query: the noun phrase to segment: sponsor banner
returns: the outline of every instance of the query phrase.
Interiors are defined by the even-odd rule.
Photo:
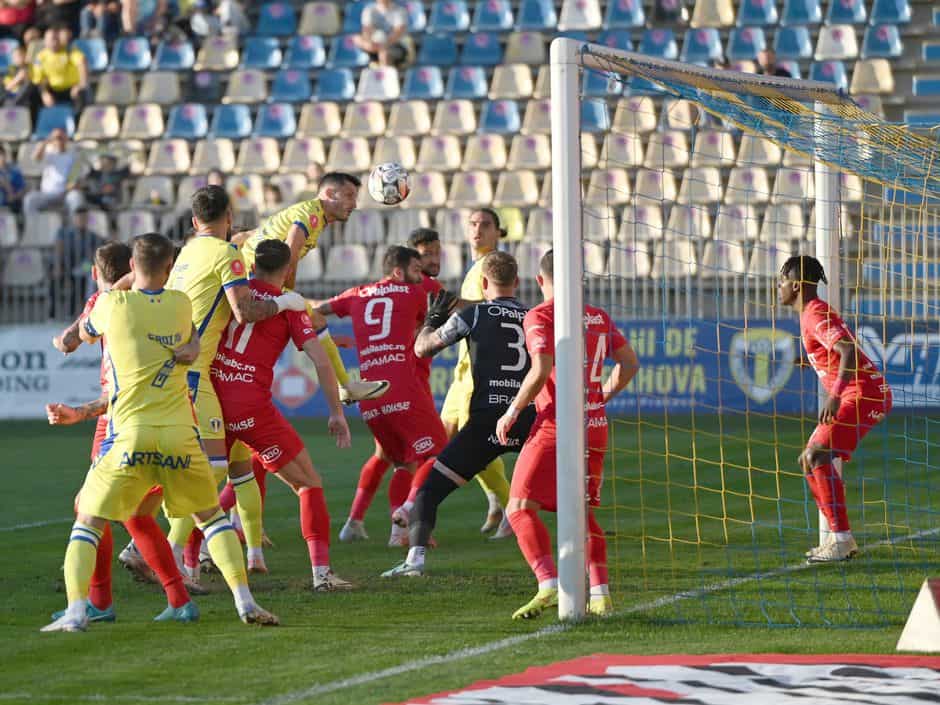
[[[753,705],[757,703],[812,703],[816,705],[837,705],[843,703],[877,703],[881,705],[913,705],[940,701],[940,657],[860,655],[685,655],[629,656],[600,654],[526,670],[497,680],[479,682],[458,690],[412,699],[401,705],[492,705],[525,703],[529,705],[580,705],[683,702],[704,705]]]

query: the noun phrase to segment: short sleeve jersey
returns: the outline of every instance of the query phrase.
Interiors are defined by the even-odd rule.
[[[603,390],[603,365],[610,353],[626,344],[626,340],[605,311],[594,306],[585,306],[584,319],[585,341],[585,387],[587,395],[585,414],[588,428],[607,427]],[[554,314],[553,301],[549,300],[535,307],[527,314],[524,324],[527,348],[532,356],[540,354],[554,354]],[[556,369],[553,365],[551,377],[536,397],[536,404],[540,418],[545,422],[555,423],[556,383]]]
[[[436,279],[425,274],[421,285],[425,292],[426,296],[433,296],[444,289],[442,284]],[[417,358],[417,363],[418,369],[424,377],[427,382],[430,378],[430,372],[432,361],[432,357],[425,357],[421,358]]]
[[[235,318],[231,317],[218,348],[211,370],[212,382],[221,400],[237,400],[239,405],[263,404],[270,401],[274,367],[285,346],[292,340],[298,350],[316,336],[313,324],[306,312],[285,311],[263,321],[239,324]],[[256,300],[270,300],[283,293],[281,289],[253,278],[250,283],[251,296]]]
[[[523,323],[528,309],[518,299],[506,297],[469,306],[449,318],[446,324],[437,331],[443,342],[450,345],[458,341],[466,341],[467,345],[473,389],[470,401],[470,413],[491,412],[503,413],[513,401],[530,366],[530,358],[526,349]]]
[[[161,289],[157,290],[112,291],[99,296],[92,310],[83,322],[86,332],[95,337],[104,335],[108,342],[106,354],[110,360],[111,393],[108,415],[110,419],[109,434],[119,433],[122,428],[145,426],[195,426],[186,377],[186,368],[175,363],[172,350],[190,340],[192,327],[192,307],[186,295],[178,291]]]
[[[823,300],[816,298],[806,304],[800,318],[801,336],[810,363],[827,392],[831,391],[837,379],[841,358],[839,353],[833,348],[839,340],[855,341],[854,337],[836,310]],[[850,397],[862,395],[868,398],[880,398],[887,389],[886,383],[881,373],[861,349],[857,349],[857,364],[848,366],[855,374],[855,378],[846,388],[841,396]]]
[[[110,394],[110,367],[108,361],[105,338],[102,336],[100,340],[100,344],[102,356],[99,375],[100,385],[103,392]],[[100,294],[100,291],[96,291],[87,299],[80,318],[85,318],[91,313]]]
[[[220,239],[209,236],[197,236],[190,240],[182,249],[171,271],[167,287],[185,293],[192,302],[192,321],[200,334],[201,346],[199,357],[192,367],[194,371],[207,373],[214,359],[222,333],[229,321],[231,310],[225,291],[235,286],[247,284],[246,267],[236,247]]]
[[[483,256],[475,261],[466,274],[462,283],[459,297],[465,301],[481,301],[483,297],[483,289],[482,285],[483,275]],[[471,377],[470,370],[469,350],[466,341],[461,341],[458,347],[458,356],[455,371],[455,383],[468,383]]]
[[[68,90],[80,82],[79,67],[85,60],[84,55],[77,49],[66,49],[56,52],[49,49],[42,49],[36,56],[33,74],[35,84],[45,80],[51,89],[57,91]]]
[[[362,25],[371,27],[387,36],[391,34],[396,28],[403,26],[407,26],[408,20],[407,10],[403,7],[393,6],[387,9],[380,7],[375,2],[363,8],[361,19]]]
[[[301,258],[317,246],[318,239],[326,226],[326,220],[320,199],[312,199],[288,207],[273,214],[265,219],[257,230],[242,246],[242,254],[249,271],[254,264],[256,248],[263,240],[276,239],[285,242],[292,226],[297,225],[304,233],[306,238],[300,254]]]

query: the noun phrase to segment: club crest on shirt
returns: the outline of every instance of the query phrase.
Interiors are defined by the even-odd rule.
[[[317,228],[319,224],[319,216],[315,213],[311,213],[308,219],[311,228]]]
[[[759,403],[765,403],[771,400],[787,383],[794,370],[794,361],[796,354],[794,338],[787,332],[771,328],[755,328],[738,332],[731,340],[728,353],[729,365],[733,379],[748,397]]]
[[[221,418],[217,417],[212,417],[209,421],[209,425],[210,429],[213,433],[217,433],[221,431],[223,426],[223,422]]]
[[[244,275],[245,270],[244,263],[240,259],[236,259],[231,261],[231,269],[232,273],[238,276]]]

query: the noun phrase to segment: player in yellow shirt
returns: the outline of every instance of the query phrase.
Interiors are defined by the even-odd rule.
[[[356,208],[361,181],[354,175],[341,172],[329,172],[320,179],[317,198],[299,203],[277,212],[265,219],[258,229],[238,234],[232,241],[240,245],[248,270],[253,267],[256,246],[265,239],[279,239],[291,248],[291,265],[284,287],[293,290],[298,262],[317,246],[318,240],[326,226],[333,222],[345,222]],[[310,306],[307,311],[318,333],[318,339],[329,357],[341,388],[341,398],[347,403],[380,397],[388,390],[388,381],[350,380],[335,343],[330,336],[326,318]]]
[[[497,249],[499,241],[506,233],[501,227],[498,214],[490,208],[482,208],[473,211],[470,216],[467,240],[471,247],[474,263],[465,275],[460,292],[461,305],[483,301],[483,274],[482,265],[485,255]],[[473,383],[469,350],[465,340],[459,344],[454,380],[446,395],[441,414],[448,436],[452,437],[468,421],[470,400],[473,392]],[[496,529],[495,538],[502,538],[512,535],[512,531],[503,511],[509,499],[509,486],[505,474],[505,465],[500,457],[487,465],[485,470],[476,476],[489,501],[489,512],[480,532],[486,533]]]
[[[125,521],[131,517],[153,485],[163,486],[165,509],[170,517],[192,515],[207,537],[209,548],[234,596],[240,618],[247,623],[277,624],[277,618],[256,605],[247,582],[247,575],[239,541],[227,517],[221,512],[212,471],[195,430],[183,363],[197,358],[199,336],[192,322],[192,305],[185,294],[164,288],[173,260],[173,244],[160,234],[152,233],[134,239],[132,266],[135,276],[133,290],[103,293],[79,327],[83,342],[94,343],[103,335],[107,337],[112,381],[109,408],[109,434],[83,484],[65,558],[64,568],[68,605],[64,614],[41,631],[83,631],[87,625],[87,596],[98,544],[106,520]]]

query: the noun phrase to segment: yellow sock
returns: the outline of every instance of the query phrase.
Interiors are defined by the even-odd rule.
[[[235,492],[236,504],[244,533],[247,548],[261,548],[263,531],[262,500],[260,490],[253,473],[250,472],[246,475],[230,480]]]
[[[98,545],[101,537],[101,531],[85,524],[76,521],[73,525],[64,560],[64,574],[66,586],[67,599],[69,605],[88,598],[89,586],[94,570]]]
[[[480,473],[476,477],[479,483],[486,492],[494,494],[504,509],[507,505],[509,500],[510,486],[505,475],[505,467],[502,458],[498,458],[494,460]]]
[[[181,547],[185,546],[195,525],[195,521],[190,516],[182,517],[168,518],[169,526],[169,530],[167,534],[167,539],[171,546],[176,546]]]
[[[247,573],[240,543],[229,519],[220,509],[214,516],[207,521],[199,523],[199,527],[205,535],[208,550],[213,561],[218,568],[234,595],[239,595],[248,584]]]
[[[340,386],[345,387],[349,381],[349,376],[336,345],[332,338],[328,329],[325,329],[318,334],[318,339],[328,357],[336,375],[337,381]]]

